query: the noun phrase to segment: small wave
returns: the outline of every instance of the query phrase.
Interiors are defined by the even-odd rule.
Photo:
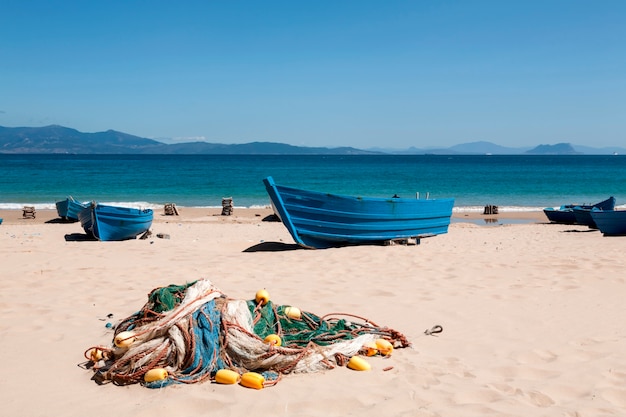
[[[156,210],[163,209],[164,205],[165,204],[144,202],[129,202],[107,201],[100,202],[100,204],[112,206],[133,208],[142,209],[151,209]],[[25,206],[33,206],[37,210],[56,210],[56,205],[53,203],[0,203],[0,210],[20,210]],[[269,209],[271,205],[262,205],[255,204],[248,206],[235,206],[234,209]],[[189,206],[177,205],[178,207],[183,208],[206,209],[221,209],[222,205],[194,206]],[[89,203],[88,201],[83,203]]]
[[[33,206],[37,210],[56,209],[56,205],[54,204],[43,203],[39,204],[21,203],[0,203],[0,210],[21,210],[25,206]]]
[[[541,211],[546,207],[522,206],[498,206],[498,211],[502,213],[503,212],[532,212]],[[481,213],[484,211],[484,206],[460,206],[458,207],[454,207],[453,210],[454,213],[472,213],[476,212]]]

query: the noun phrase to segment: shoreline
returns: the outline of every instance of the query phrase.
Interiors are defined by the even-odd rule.
[[[222,208],[198,208],[176,207],[180,211],[178,216],[166,216],[162,208],[154,210],[154,216],[153,223],[176,221],[181,222],[195,222],[218,218],[225,220],[231,219],[237,221],[264,218],[273,214],[273,210],[269,207],[249,208],[235,208],[232,216],[221,216]],[[501,224],[540,223],[548,223],[547,219],[542,211],[501,211],[497,214],[484,215],[480,212],[453,212],[450,223],[461,223],[466,222],[481,225],[491,226]],[[74,222],[62,221],[58,216],[56,209],[36,209],[36,218],[23,218],[23,209],[0,210],[0,216],[3,220],[2,225],[57,223],[70,224]]]

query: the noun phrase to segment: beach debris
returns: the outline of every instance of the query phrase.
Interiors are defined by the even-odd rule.
[[[224,384],[239,384],[247,388],[260,389],[274,385],[286,374],[315,372],[346,365],[351,369],[364,370],[371,369],[371,365],[358,355],[366,346],[376,346],[376,352],[388,356],[394,348],[410,347],[410,343],[403,334],[390,328],[379,326],[361,317],[345,313],[333,313],[321,316],[300,309],[300,319],[294,319],[287,314],[288,305],[278,305],[271,301],[267,289],[259,290],[252,300],[230,299],[207,278],[189,283],[155,288],[148,296],[148,302],[139,310],[116,325],[112,344],[108,346],[95,346],[85,350],[85,357],[95,373],[93,379],[100,384],[110,382],[119,385],[140,383],[149,388],[160,388],[172,384],[211,381]]]
[[[408,246],[419,245],[421,242],[421,237],[428,237],[426,236],[418,236],[420,237],[406,238],[400,238],[387,240],[383,242],[384,246],[388,246],[399,245]]]
[[[148,228],[139,238],[140,240],[144,240],[150,238],[148,237],[152,236],[152,233]]]
[[[224,197],[226,198],[222,198],[222,210],[221,215],[223,216],[227,216],[232,215],[233,211],[233,198],[231,197]]]
[[[159,233],[155,236],[157,236],[157,238],[166,239],[170,239],[170,235],[168,234],[163,233]]]
[[[178,210],[175,203],[166,203],[164,206],[164,214],[167,215],[174,215],[178,216],[179,214]]]

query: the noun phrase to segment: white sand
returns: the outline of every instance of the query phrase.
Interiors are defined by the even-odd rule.
[[[5,416],[245,416],[521,416],[626,416],[626,281],[626,237],[607,237],[581,226],[550,225],[539,215],[539,223],[492,226],[453,222],[448,234],[425,239],[417,246],[364,246],[322,250],[297,249],[282,224],[260,221],[270,213],[266,210],[236,210],[234,216],[224,217],[212,211],[182,209],[179,217],[156,215],[152,232],[169,234],[171,238],[116,242],[71,241],[83,232],[79,224],[47,223],[55,213],[38,213],[37,220],[22,220],[20,211],[0,212],[0,253],[3,261],[0,282],[0,356],[3,360],[0,399]],[[205,277],[210,279],[231,298],[251,299],[259,288],[267,288],[276,303],[294,305],[317,314],[344,312],[360,315],[406,334],[414,348],[395,350],[390,359],[371,358],[372,372],[357,372],[341,368],[314,374],[286,375],[276,386],[258,391],[236,386],[223,386],[208,382],[153,390],[140,386],[97,385],[90,379],[94,372],[81,368],[84,350],[94,345],[110,345],[113,332],[104,325],[125,318],[142,307],[151,289],[171,284],[179,284]],[[443,333],[428,337],[423,331],[435,325],[443,326]]]

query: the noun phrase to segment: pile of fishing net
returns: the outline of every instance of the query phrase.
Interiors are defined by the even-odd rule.
[[[84,353],[95,373],[93,378],[100,383],[110,382],[121,385],[140,383],[153,389],[175,383],[195,383],[208,380],[224,383],[239,383],[250,388],[260,388],[275,384],[282,375],[294,372],[313,372],[345,365],[358,370],[368,369],[369,365],[357,354],[370,355],[376,354],[389,355],[394,348],[405,347],[411,345],[401,333],[356,316],[335,313],[321,317],[291,306],[273,304],[265,290],[258,291],[254,300],[237,300],[228,298],[208,280],[200,280],[187,284],[156,288],[149,294],[148,301],[141,310],[123,320],[116,327],[111,347],[96,346],[89,349]]]

